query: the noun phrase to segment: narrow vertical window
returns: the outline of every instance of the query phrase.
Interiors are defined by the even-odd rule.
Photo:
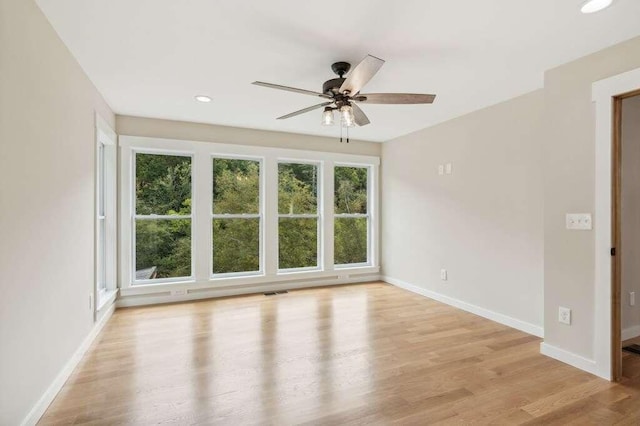
[[[212,272],[215,276],[219,274],[258,273],[261,269],[261,239],[262,213],[260,193],[260,162],[255,160],[213,158],[212,248]]]
[[[190,156],[135,153],[135,202],[134,223],[135,271],[134,282],[142,283],[158,280],[174,280],[178,278],[187,278],[192,276],[192,189],[191,178],[192,160]]]
[[[282,163],[278,164],[278,174],[279,246],[278,252],[279,258],[279,269],[317,269],[319,265],[320,246],[319,241],[319,227],[320,221],[318,204],[319,184],[319,167],[315,164]]]
[[[97,218],[96,271],[96,281],[98,300],[100,300],[101,295],[105,293],[107,288],[106,267],[106,254],[107,250],[106,245],[107,234],[106,225],[106,168],[105,145],[99,141],[97,155],[97,204],[96,206]]]
[[[334,172],[334,265],[344,265],[369,264],[369,239],[370,219],[368,201],[368,187],[369,167],[336,166]]]

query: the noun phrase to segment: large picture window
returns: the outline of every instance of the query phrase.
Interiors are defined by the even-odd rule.
[[[135,263],[134,282],[141,283],[192,277],[192,210],[191,157],[183,155],[171,155],[137,152],[135,156],[135,191],[134,230]]]
[[[261,229],[262,223],[261,192],[261,162],[256,160],[215,158],[212,160],[213,176],[212,234],[212,271],[213,275],[222,274],[256,273],[261,271]]]
[[[370,222],[368,196],[369,167],[336,166],[334,170],[334,264],[340,265],[369,264],[369,236]]]
[[[290,288],[324,282],[337,282],[372,277],[379,273],[378,258],[378,157],[269,147],[131,136],[120,136],[120,145],[120,275],[122,306],[140,301],[176,300],[265,291],[275,288]],[[98,216],[96,233],[100,233]]]
[[[278,266],[280,270],[293,269],[315,269],[319,267],[319,233],[319,205],[318,201],[319,187],[319,168],[318,164],[296,163],[288,163],[280,162],[278,166],[278,210],[279,214],[278,239]]]

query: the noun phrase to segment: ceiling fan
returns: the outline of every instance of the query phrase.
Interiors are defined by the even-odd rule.
[[[333,71],[339,77],[326,81],[323,85],[321,93],[308,90],[257,81],[251,84],[265,87],[309,95],[324,98],[325,102],[276,118],[279,119],[286,119],[306,113],[317,109],[324,108],[322,119],[322,125],[334,125],[334,111],[340,111],[341,125],[345,127],[364,126],[370,123],[368,117],[356,103],[371,104],[430,104],[434,102],[436,95],[428,94],[393,93],[378,93],[364,94],[359,92],[370,81],[386,61],[368,54],[350,73],[351,64],[344,62],[335,62],[331,67]]]

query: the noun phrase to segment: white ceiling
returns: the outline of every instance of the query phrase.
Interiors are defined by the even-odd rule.
[[[290,0],[188,0],[36,0],[48,18],[111,107],[117,114],[162,118],[319,135],[336,136],[340,128],[320,126],[321,110],[278,122],[275,117],[318,103],[318,98],[254,86],[249,83],[259,80],[319,91],[323,82],[334,77],[329,65],[342,59],[355,65],[368,53],[388,61],[363,92],[410,92],[438,94],[435,104],[406,106],[363,105],[373,124],[350,131],[353,139],[385,141],[542,87],[543,71],[640,34],[640,0],[617,0],[613,7],[594,15],[583,15],[578,11],[583,0],[351,0],[342,2]],[[195,94],[208,94],[215,100],[207,105],[193,100]]]

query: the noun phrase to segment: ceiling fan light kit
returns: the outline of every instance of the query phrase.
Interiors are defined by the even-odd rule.
[[[344,127],[351,127],[355,126],[355,119],[353,109],[351,105],[345,104],[340,108],[341,118],[341,122]]]
[[[322,125],[326,126],[330,126],[334,125],[334,109],[330,107],[325,107],[322,117]]]
[[[317,92],[258,81],[253,82],[254,85],[309,95],[322,98],[326,101],[277,118],[286,119],[318,109],[323,108],[321,124],[327,126],[335,125],[334,111],[339,111],[341,128],[346,127],[363,126],[371,122],[357,103],[382,104],[432,104],[437,96],[428,94],[394,93],[361,94],[361,90],[374,76],[386,61],[368,54],[352,71],[349,62],[337,62],[331,65],[333,72],[339,76],[327,81],[322,85],[322,92]]]

